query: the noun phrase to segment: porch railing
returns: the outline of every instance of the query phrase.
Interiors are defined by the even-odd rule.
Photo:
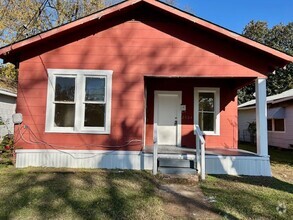
[[[194,130],[196,137],[196,153],[195,162],[197,171],[200,176],[201,180],[205,180],[205,173],[206,175],[205,168],[205,139],[203,135],[203,133],[198,125],[195,125],[195,132]],[[158,170],[158,150],[157,131],[157,124],[155,124],[154,127],[154,132],[153,136],[154,141],[153,154],[153,175],[156,175]]]
[[[158,170],[158,148],[157,133],[157,125],[155,122],[154,126],[153,141],[154,139],[153,154],[153,175],[156,175]]]
[[[196,168],[200,176],[201,180],[205,180],[205,143],[205,139],[203,135],[203,133],[200,128],[199,125],[195,125],[196,144]]]

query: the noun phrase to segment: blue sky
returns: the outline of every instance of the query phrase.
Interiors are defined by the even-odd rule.
[[[279,23],[288,24],[289,21],[293,22],[293,0],[176,0],[178,6],[184,10],[187,7],[191,8],[193,13],[197,16],[221,26],[236,32],[241,33],[247,23],[252,20],[256,20],[267,21],[270,28],[271,27]]]

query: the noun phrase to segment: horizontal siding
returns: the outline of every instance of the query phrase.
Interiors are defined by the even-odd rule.
[[[217,77],[232,77],[239,76],[252,77],[261,76],[257,69],[250,69],[245,60],[245,55],[236,51],[234,46],[226,42],[220,43],[215,41],[215,37],[196,29],[190,29],[190,32],[186,32],[187,28],[176,22],[167,25],[162,21],[153,22],[149,19],[145,22],[124,22],[93,34],[93,27],[86,28],[81,32],[75,34],[76,40],[72,42],[65,42],[68,38],[61,39],[57,42],[61,44],[64,39],[64,45],[57,48],[50,48],[46,51],[20,63],[19,76],[19,97],[17,111],[22,113],[24,117],[24,124],[29,125],[39,138],[70,148],[76,141],[75,145],[83,144],[85,139],[90,138],[93,144],[107,145],[113,142],[122,145],[126,140],[137,139],[143,141],[144,115],[144,76],[168,76]],[[65,69],[88,69],[113,70],[111,135],[98,135],[88,136],[84,134],[67,134],[63,136],[59,134],[44,133],[46,109],[48,68]],[[237,147],[237,133],[234,128],[237,123],[235,117],[236,111],[235,90],[227,103],[221,107],[221,137],[208,137],[207,142],[214,147],[219,146]],[[187,144],[194,145],[194,138],[192,134],[192,116],[187,114],[182,129]],[[34,146],[20,141],[18,145],[27,148],[45,148],[41,145]],[[133,149],[139,150],[143,146],[142,144],[130,147],[125,147],[126,150]],[[231,91],[223,86],[222,99],[225,93]],[[192,100],[194,90],[190,90],[190,97]]]
[[[106,151],[72,150],[36,150],[16,150],[16,168],[33,167],[43,167],[90,168],[123,169],[150,170],[153,168],[153,159],[152,154],[146,154],[136,151]],[[206,156],[206,173],[211,174],[247,175],[256,176],[271,176],[271,171],[269,159],[268,157],[235,156]]]
[[[280,147],[285,148],[291,148],[288,146],[293,144],[293,105],[289,106],[291,105],[283,107],[285,108],[285,131],[283,132],[268,131],[268,144],[272,146]],[[249,109],[247,110],[239,110],[239,139],[242,141],[251,141],[250,138],[249,134],[247,130],[249,124],[247,123],[250,122],[255,121],[255,109]]]
[[[147,115],[146,138],[146,145],[149,146],[153,145],[154,101],[154,97],[153,95],[155,90],[161,90],[182,91],[182,104],[186,105],[186,111],[182,112],[182,124],[181,128],[182,140],[182,146],[193,147],[195,146],[194,126],[194,87],[220,87],[220,135],[205,135],[207,148],[237,148],[238,146],[237,139],[238,141],[237,122],[237,105],[236,90],[226,88],[226,81],[218,79],[217,81],[204,79],[166,79],[162,80],[156,79],[146,81],[148,89],[147,106],[148,111]]]
[[[33,107],[42,107],[46,106],[46,100],[43,96],[43,98],[30,96],[30,97],[25,98],[21,97],[18,98],[18,101],[22,103],[24,103],[25,102],[28,106]]]
[[[284,143],[284,147],[286,145],[288,147],[292,149],[293,143],[293,106],[292,101],[290,106],[286,107],[285,116],[286,114],[285,128],[286,132],[285,137],[286,135],[285,139],[287,140],[287,143]],[[291,146],[291,147],[289,146],[290,144]]]
[[[0,94],[0,116],[5,125],[0,125],[0,139],[1,141],[2,137],[9,133],[14,133],[14,125],[12,121],[12,116],[15,112],[16,106],[16,98]]]
[[[138,65],[160,65],[163,63],[164,65],[168,64],[173,66],[182,65],[182,56],[171,56],[166,53],[166,56],[161,56],[155,59],[149,55],[146,59],[145,55],[141,55],[123,56],[119,55],[115,56],[97,55],[92,55],[82,62],[85,64],[88,63],[96,63],[97,65],[104,64],[105,60],[114,64],[115,65],[122,65],[126,63],[124,62],[131,63]],[[183,65],[186,66],[211,66],[232,67],[237,66],[237,64],[228,62],[217,56],[209,56],[205,59],[201,59],[204,57],[195,57],[189,56],[185,57]],[[58,63],[60,59],[67,63],[78,63],[82,57],[75,55],[58,55],[58,56],[50,58],[50,63]],[[43,59],[47,59],[44,56]]]
[[[206,172],[209,174],[220,174],[239,175],[262,176],[271,176],[271,170],[269,157],[260,157],[240,156],[206,156]]]
[[[253,122],[256,120],[256,116],[255,109],[249,109],[245,110],[238,110],[238,126],[239,136],[239,140],[242,141],[250,142],[251,140],[250,135],[247,129],[248,129],[249,123]]]
[[[141,157],[141,152],[130,151],[124,152],[118,151],[77,151],[79,150],[71,151],[64,151],[48,150],[42,151],[38,150],[24,151],[18,150],[16,153],[16,168],[33,167],[39,167],[80,168],[94,168],[117,169],[132,169],[137,170],[152,169],[152,157],[148,156]]]
[[[97,45],[99,46],[92,45],[90,52],[87,48],[87,46],[83,46],[75,44],[73,44],[76,50],[73,51],[72,49],[67,47],[56,49],[55,51],[64,56],[69,55],[77,55],[81,53],[79,52],[86,51],[88,55],[101,56],[139,56],[147,56],[154,51],[154,47],[146,45],[140,46],[131,45],[126,47],[125,45],[121,45],[120,50],[115,50],[115,45],[108,46],[104,45]],[[215,57],[214,53],[209,53],[209,52],[201,49],[200,47],[194,46],[192,50],[190,50],[190,44],[176,46],[173,44],[169,46],[176,49],[176,53],[171,57],[180,57],[184,56],[187,52],[191,52],[190,57]],[[168,47],[163,48],[159,46],[160,50],[161,57],[167,57],[169,52]],[[27,61],[29,62],[33,62],[33,58]],[[112,42],[116,38],[110,39]],[[142,41],[145,39],[139,39]],[[41,62],[36,60],[36,62]]]

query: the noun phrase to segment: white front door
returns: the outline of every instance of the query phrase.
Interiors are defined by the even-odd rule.
[[[155,118],[154,122],[157,128],[157,137],[158,145],[167,145],[180,146],[181,144],[181,91],[155,91]]]

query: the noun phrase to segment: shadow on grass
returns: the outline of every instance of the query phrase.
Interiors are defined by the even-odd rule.
[[[281,191],[289,193],[293,193],[293,184],[283,181],[273,177],[266,177],[252,176],[254,177],[248,176],[239,176],[219,175],[209,175],[226,181],[227,181],[243,183],[252,185],[265,187]]]
[[[153,207],[154,201],[158,200],[155,195],[154,186],[147,177],[150,174],[124,171],[120,173],[115,171],[55,172],[27,172],[24,170],[14,170],[14,172],[1,173],[0,177],[2,184],[0,191],[0,219],[22,218],[37,219],[59,218],[64,219],[99,219],[103,218],[110,219],[123,219],[136,218],[138,214],[139,209],[145,206]],[[144,214],[152,216],[150,210]]]
[[[214,218],[218,218],[217,214],[218,215],[224,216],[229,219],[237,219],[236,217],[231,214],[228,213],[223,210],[213,207],[207,205],[201,200],[203,199],[195,198],[191,198],[186,196],[179,192],[178,192],[171,188],[167,186],[162,186],[164,187],[160,187],[160,190],[175,197],[178,202],[178,203],[183,204],[186,210],[189,215],[190,216],[185,216],[185,218],[189,219],[191,214],[197,214],[197,216],[201,219],[209,218],[208,219]],[[162,199],[165,200],[164,198],[162,195]],[[215,215],[211,214],[214,213]],[[169,201],[164,201],[167,202]]]
[[[235,215],[237,219],[291,219],[292,211],[290,208],[292,199],[292,185],[276,186],[284,183],[274,178],[237,177],[222,175],[209,175],[208,180],[200,185],[206,195],[215,197],[216,203],[213,204],[218,209]],[[285,210],[281,213],[277,210],[281,203],[284,204]],[[281,191],[271,191],[275,189]],[[289,189],[285,188],[289,186]]]
[[[150,215],[146,209],[150,209],[148,210],[151,211],[151,207],[144,207],[144,205],[151,206],[156,203],[155,186],[153,180],[149,176],[150,174],[146,172],[130,171],[114,170],[107,173],[106,181],[108,186],[108,190],[109,200],[107,214],[111,219],[122,219],[137,218],[137,215],[144,214],[140,213],[145,211]],[[130,185],[132,189],[127,191],[127,185]],[[153,209],[156,211],[156,208]]]

